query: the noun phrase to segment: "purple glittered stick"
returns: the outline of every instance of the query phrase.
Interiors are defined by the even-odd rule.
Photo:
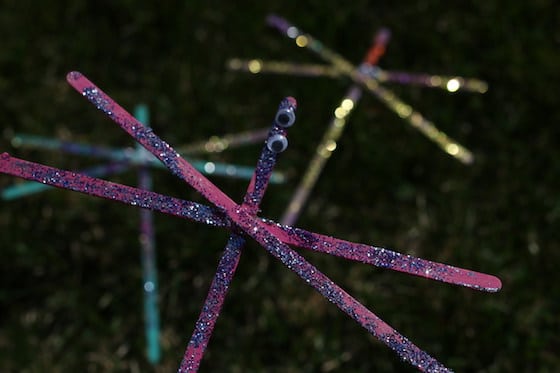
[[[246,241],[241,235],[233,233],[230,237],[218,264],[217,271],[212,283],[200,315],[195,325],[195,329],[189,342],[178,370],[179,373],[192,372],[197,371],[219,315],[225,301],[225,297],[238,265],[242,249]]]
[[[501,288],[501,281],[493,276],[403,254],[387,249],[347,241],[307,231],[303,229],[285,226],[266,219],[261,219],[266,228],[286,244],[341,257],[349,260],[353,260],[426,278],[486,291],[495,292]],[[120,202],[130,205],[141,207],[214,226],[230,228],[231,224],[221,211],[213,207],[103,180],[19,159],[4,153],[0,159],[0,172],[50,185]]]
[[[247,190],[242,207],[256,215],[260,203],[264,195],[276,163],[278,154],[284,151],[287,146],[287,128],[293,125],[295,121],[295,110],[297,106],[296,100],[292,97],[287,97],[282,100],[277,111],[272,127],[257,163],[256,168]]]
[[[276,28],[282,32],[287,34],[288,29],[292,27],[294,27],[285,19],[276,15],[272,14],[271,14],[266,17],[266,23],[271,26]]]
[[[16,176],[50,185],[120,202],[134,206],[151,209],[160,212],[215,226],[229,227],[230,223],[217,209],[196,203],[179,199],[132,187],[95,178],[69,171],[62,170],[12,157],[7,153],[2,153],[0,157],[0,172],[11,175]]]
[[[412,74],[407,72],[393,71],[383,71],[381,72],[384,76],[384,81],[388,81],[397,83],[402,84],[413,84],[429,86],[431,85],[430,82],[432,76],[427,74]],[[373,75],[375,78],[375,72]]]
[[[167,144],[157,137],[152,131],[147,129],[80,73],[70,73],[68,77],[70,83],[99,109],[108,115],[148,150],[158,157],[176,175],[196,189],[207,199],[223,211],[235,225],[255,240],[274,256],[297,274],[326,298],[332,302],[375,336],[391,348],[403,359],[422,371],[437,372],[450,371],[426,353],[410,342],[346,292],[267,230],[258,228],[264,224],[248,211],[235,204],[232,200],[195,169]]]
[[[189,342],[178,371],[179,373],[196,372],[200,365],[205,350],[212,335],[215,324],[223,306],[228,289],[236,271],[245,242],[245,238],[238,233],[232,233],[220,259],[218,267],[200,315],[195,325],[195,329]],[[260,156],[252,178],[249,184],[243,203],[240,208],[252,214],[256,214],[269,182],[279,152],[284,150],[287,144],[285,124],[293,125],[294,111],[297,102],[292,98],[286,98],[281,103],[274,122]],[[282,118],[289,122],[281,122]]]
[[[47,190],[51,187],[47,184],[35,183],[23,183],[4,188],[1,192],[1,198],[5,200],[10,200],[22,197],[28,195]],[[77,171],[78,173],[92,176],[96,176],[118,174],[127,171],[129,167],[128,162],[112,162],[107,164],[106,164],[84,169]]]

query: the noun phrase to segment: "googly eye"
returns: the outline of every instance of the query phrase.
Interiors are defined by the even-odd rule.
[[[275,117],[275,123],[280,126],[285,128],[293,125],[295,121],[295,115],[294,111],[292,107],[290,107],[290,108],[278,110]]]
[[[269,150],[275,153],[280,153],[287,149],[288,144],[288,141],[286,137],[282,135],[278,134],[276,134],[269,138],[267,142],[267,146]]]

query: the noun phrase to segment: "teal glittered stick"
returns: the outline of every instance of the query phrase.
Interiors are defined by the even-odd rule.
[[[144,154],[131,148],[127,149],[116,149],[107,147],[90,145],[71,142],[67,142],[35,135],[17,134],[12,140],[12,144],[17,147],[23,146],[51,150],[56,150],[71,154],[83,155],[118,162],[127,162],[132,165],[148,165],[163,169],[163,164],[151,154]],[[193,165],[198,170],[205,174],[245,179],[249,180],[252,176],[254,168],[250,167],[218,162],[205,161],[197,159],[187,158]],[[284,182],[285,178],[282,173],[275,172],[271,178],[271,182],[276,184]]]
[[[17,134],[12,138],[12,144],[16,147],[26,147],[50,150],[108,160],[114,163],[94,167],[78,171],[79,173],[91,176],[100,177],[123,172],[131,166],[149,166],[164,169],[165,167],[158,159],[151,154],[133,148],[121,149],[70,142],[35,135]],[[257,142],[263,138],[263,132],[258,130],[234,135],[228,135],[222,138],[212,138],[208,141],[185,147],[183,153],[190,154],[200,152],[205,148],[212,152],[212,148],[231,147]],[[246,166],[188,158],[195,168],[204,174],[243,179],[251,179],[254,169]],[[48,185],[32,182],[25,182],[5,188],[0,193],[2,200],[10,200],[41,192],[50,189]],[[279,184],[285,182],[285,175],[280,172],[274,172],[271,177],[270,182],[274,184]]]
[[[143,276],[144,311],[146,346],[147,357],[150,363],[157,364],[160,360],[161,356],[161,352],[159,339],[160,335],[160,322],[158,300],[159,302],[158,292],[157,269],[155,236],[153,220],[153,212],[148,209],[141,209],[140,214],[140,234],[139,238],[141,249],[141,260]],[[152,177],[148,165],[141,165],[138,170],[138,188],[145,190],[152,190]],[[142,123],[147,126],[149,125],[149,111],[147,105],[138,105],[135,109],[134,116]],[[145,153],[146,155],[150,155],[143,147],[137,144],[136,149],[139,154]]]

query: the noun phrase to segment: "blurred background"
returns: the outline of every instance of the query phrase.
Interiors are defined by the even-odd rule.
[[[387,85],[440,128],[474,152],[475,163],[467,167],[448,156],[369,94],[363,97],[297,224],[309,230],[500,276],[504,288],[496,295],[473,291],[323,255],[300,251],[315,265],[416,344],[458,372],[555,371],[560,361],[558,260],[560,256],[560,169],[558,93],[560,56],[560,10],[554,1],[515,2],[494,0],[466,4],[432,0],[403,2],[365,1],[252,2],[182,1],[155,2],[121,1],[76,1],[40,2],[3,0],[0,4],[0,149],[25,159],[65,169],[79,169],[98,163],[92,159],[53,152],[12,148],[11,139],[15,133],[28,133],[107,146],[132,147],[134,141],[69,87],[64,76],[71,70],[80,70],[127,109],[141,102],[149,105],[154,131],[172,145],[180,145],[218,135],[269,126],[282,96],[293,95],[299,102],[297,125],[290,129],[290,145],[276,166],[290,176],[286,184],[269,187],[260,215],[277,219],[286,206],[334,111],[350,84],[348,80],[247,74],[228,71],[225,64],[229,58],[260,58],[320,63],[319,59],[264,24],[268,12],[279,13],[355,63],[360,63],[378,27],[390,27],[393,36],[379,65],[386,69],[477,77],[490,83],[484,95],[405,86]],[[1,204],[0,319],[0,370],[4,372],[89,371],[169,372],[178,367],[229,232],[159,214],[155,215],[160,292],[162,361],[154,368],[145,357],[140,258],[138,239],[138,209],[66,191],[54,190]],[[413,372],[412,368],[255,244],[249,242],[200,369],[207,372]],[[154,171],[154,191],[202,202],[190,188],[164,170]],[[208,159],[254,166],[261,144],[209,155]],[[239,202],[247,182],[217,177],[211,180]],[[136,186],[135,171],[109,179]],[[21,181],[0,174],[0,188]]]

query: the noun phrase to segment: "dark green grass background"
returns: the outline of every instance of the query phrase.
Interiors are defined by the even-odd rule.
[[[0,149],[27,159],[66,169],[84,168],[95,161],[51,152],[12,149],[10,138],[17,131],[111,146],[131,146],[133,141],[64,82],[67,71],[81,70],[127,109],[142,101],[150,106],[154,131],[173,145],[268,125],[282,96],[294,95],[299,103],[297,124],[290,131],[290,146],[277,166],[292,176],[286,185],[269,188],[261,215],[277,219],[285,207],[334,110],[349,85],[348,81],[243,74],[225,71],[227,59],[258,57],[320,63],[319,59],[264,25],[267,12],[278,12],[354,62],[360,61],[376,29],[384,25],[392,30],[392,39],[380,65],[388,69],[479,77],[488,81],[491,89],[483,95],[394,86],[396,92],[453,137],[474,151],[477,162],[468,168],[453,160],[369,95],[365,95],[311,197],[298,226],[345,239],[393,248],[405,253],[498,275],[503,281],[503,290],[496,294],[481,293],[316,254],[302,254],[394,327],[454,370],[466,372],[552,372],[559,366],[558,278],[560,201],[559,118],[558,102],[560,51],[559,8],[555,1],[480,1],[471,3],[425,0],[415,2],[321,1],[298,2],[206,1],[49,1],[0,1]],[[155,218],[160,276],[163,360],[155,370],[145,360],[137,209],[66,191],[54,191],[0,204],[0,372],[92,371],[176,371],[227,237],[227,232],[159,214]],[[408,365],[252,242],[247,247],[201,368],[205,372],[410,372]],[[165,171],[154,171],[157,192],[200,201],[191,189]],[[210,159],[254,165],[261,146],[252,146],[215,155]],[[247,182],[214,178],[216,183],[239,202]],[[110,180],[135,185],[134,171]],[[1,188],[19,181],[12,177],[0,176]]]

